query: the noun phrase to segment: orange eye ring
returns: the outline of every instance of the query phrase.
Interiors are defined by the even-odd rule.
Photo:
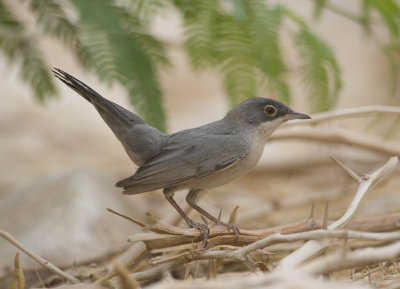
[[[266,105],[264,109],[266,115],[270,116],[274,116],[277,112],[277,110],[275,106],[271,105]]]

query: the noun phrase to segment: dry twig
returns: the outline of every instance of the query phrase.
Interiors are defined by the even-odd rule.
[[[356,194],[345,214],[338,220],[328,226],[328,230],[334,230],[342,227],[350,221],[362,198],[373,185],[380,181],[393,171],[398,162],[398,157],[391,157],[387,163],[373,172],[372,174],[359,177],[349,168],[344,170],[349,173],[359,184]],[[283,259],[280,263],[280,269],[290,269],[300,264],[313,256],[317,255],[329,245],[328,241],[310,241],[305,244],[302,247]],[[341,163],[341,167],[346,166]]]
[[[351,252],[344,254],[337,252],[336,254],[332,254],[318,258],[312,262],[308,264],[301,267],[302,270],[303,268],[306,272],[314,274],[325,274],[350,268],[357,267],[365,266],[370,264],[374,264],[380,262],[394,259],[400,257],[400,241],[389,245],[376,248],[367,248],[361,249]],[[397,240],[400,240],[400,238],[397,237]]]
[[[0,230],[0,236],[2,237],[9,242],[19,249],[38,263],[50,271],[75,284],[80,282],[78,279],[71,275],[63,271],[48,261],[44,259],[28,249],[22,244],[18,241],[10,234],[4,230]]]
[[[400,150],[398,145],[383,144],[382,141],[375,139],[371,139],[371,137],[366,135],[343,129],[333,128],[328,130],[321,128],[311,128],[313,129],[290,130],[280,130],[270,137],[270,141],[279,140],[293,139],[311,141],[322,142],[331,145],[339,144],[362,148],[368,150],[381,154],[388,155],[400,156]]]
[[[392,115],[396,116],[400,115],[400,108],[398,107],[388,106],[375,105],[371,106],[367,106],[351,108],[337,110],[324,112],[313,115],[312,119],[297,121],[299,120],[294,120],[284,125],[286,126],[307,125],[314,125],[333,120],[336,121],[341,119],[345,119],[349,118],[369,116],[383,113],[387,115]]]

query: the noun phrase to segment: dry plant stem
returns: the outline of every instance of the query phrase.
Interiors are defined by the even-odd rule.
[[[344,226],[350,221],[354,214],[362,199],[367,192],[373,185],[382,180],[391,173],[394,169],[398,162],[398,157],[391,157],[385,165],[380,168],[376,170],[371,174],[360,177],[358,176],[349,168],[345,171],[357,181],[359,185],[357,192],[350,205],[343,216],[338,220],[332,224],[328,226],[328,230],[334,230],[340,228]],[[346,167],[342,163],[341,166]]]
[[[159,266],[140,272],[138,272],[130,274],[134,279],[138,281],[142,281],[146,280],[148,281],[158,279],[161,277],[164,272],[166,272],[172,268],[181,264],[177,263],[170,262],[170,263],[163,264]]]
[[[147,225],[143,223],[132,218],[121,213],[115,211],[109,208],[107,208],[107,211],[121,217],[126,219],[140,226],[140,227],[144,227]]]
[[[248,254],[255,251],[277,243],[292,242],[308,240],[317,240],[329,238],[330,239],[334,238],[341,239],[353,239],[375,241],[382,241],[389,242],[397,240],[400,240],[400,232],[384,233],[373,233],[344,230],[337,231],[325,230],[315,230],[313,231],[284,235],[277,233],[255,242],[249,245],[232,251],[228,250],[210,251],[196,255],[192,252],[187,252],[187,258],[191,260],[225,259],[234,259],[242,261],[245,261]],[[162,261],[169,262],[173,260],[172,256]],[[173,257],[179,258],[184,255],[180,254]]]
[[[293,139],[311,141],[322,142],[327,143],[331,145],[336,144],[348,145],[365,149],[378,153],[386,155],[391,155],[400,156],[400,150],[399,146],[384,144],[382,144],[382,141],[377,140],[373,140],[369,138],[365,135],[357,134],[357,136],[354,135],[354,132],[348,130],[342,129],[329,129],[331,130],[312,128],[314,129],[308,129],[304,128],[304,129],[292,131],[290,130],[280,130],[270,137],[269,141],[280,140]]]
[[[19,249],[38,263],[50,271],[75,284],[80,282],[80,280],[69,274],[56,267],[56,266],[29,250],[12,236],[12,235],[7,232],[3,230],[0,230],[0,236],[2,237],[9,242]]]
[[[242,229],[238,242],[236,244],[234,235],[222,235],[210,237],[209,242],[210,247],[221,245],[227,245],[231,244],[236,246],[241,245],[247,245],[278,232],[283,235],[303,232],[322,228],[322,222],[316,221],[306,220],[265,229],[255,230],[246,230]],[[156,254],[160,253],[177,252],[184,250],[190,250],[201,247],[201,242],[193,243],[193,239],[187,238],[191,236],[145,233],[143,234],[138,234],[130,238],[131,241],[142,241],[152,250],[151,252]],[[400,213],[373,217],[356,219],[352,220],[347,224],[346,229],[351,230],[374,232],[380,232],[391,231],[400,229]],[[332,224],[333,220],[327,223]],[[170,228],[172,232],[174,227]]]
[[[343,216],[338,220],[328,226],[328,230],[334,230],[342,227],[350,221],[354,214],[363,197],[373,184],[375,184],[390,174],[394,169],[398,162],[398,158],[392,156],[386,164],[374,171],[372,174],[359,177],[349,168],[345,169],[345,172],[348,173],[359,182],[359,185],[355,196],[353,200]],[[313,240],[308,242],[288,256],[281,260],[279,267],[284,270],[293,268],[310,258],[319,254],[329,246],[329,241],[315,241]],[[339,165],[344,168],[344,164]]]
[[[368,116],[378,114],[394,115],[395,116],[400,115],[400,108],[391,106],[381,106],[377,105],[375,106],[367,106],[337,110],[320,113],[313,115],[312,118],[313,119],[297,121],[299,120],[294,120],[286,124],[285,126],[307,125],[315,125],[324,122],[334,120],[334,121],[347,118]]]
[[[321,257],[308,264],[301,267],[303,269],[307,272],[313,274],[325,274],[350,268],[363,266],[389,260],[392,260],[400,256],[400,242],[397,242],[386,246],[375,248],[369,248],[361,249],[343,254],[339,253]]]
[[[147,249],[146,248],[143,242],[137,242],[130,247],[124,252],[109,264],[106,267],[108,273],[101,277],[94,282],[97,284],[101,284],[111,278],[115,276],[117,273],[115,270],[115,264],[121,264],[128,265],[138,259],[141,255],[145,253]]]
[[[122,285],[122,289],[137,289],[141,288],[139,283],[130,275],[128,269],[123,265],[117,263],[116,265],[115,263],[115,270],[119,277],[121,281]]]

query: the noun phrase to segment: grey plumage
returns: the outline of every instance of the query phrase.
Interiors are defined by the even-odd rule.
[[[256,165],[262,154],[265,143],[274,130],[287,120],[298,118],[303,119],[311,117],[295,112],[286,106],[274,100],[265,98],[254,98],[246,100],[230,110],[224,118],[206,125],[170,134],[165,134],[145,123],[141,118],[118,105],[106,99],[77,79],[59,69],[54,69],[55,76],[77,92],[94,105],[98,112],[120,141],[129,156],[139,167],[132,176],[120,181],[116,185],[124,188],[124,194],[136,194],[158,189],[164,189],[164,193],[167,199],[177,210],[189,225],[200,229],[206,244],[208,231],[204,226],[189,219],[186,215],[173,200],[173,195],[175,191],[186,188],[190,190],[187,199],[188,203],[208,218],[218,223],[222,223],[194,203],[199,191],[225,184],[247,172]],[[237,236],[237,228],[228,224],[223,224],[234,230]]]

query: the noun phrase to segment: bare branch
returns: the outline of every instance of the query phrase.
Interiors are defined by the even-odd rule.
[[[400,232],[384,233],[373,233],[344,230],[338,230],[334,231],[330,230],[313,230],[315,231],[304,232],[285,235],[278,233],[272,235],[241,248],[233,250],[216,250],[205,252],[198,252],[188,251],[171,256],[152,259],[151,263],[155,264],[166,263],[173,261],[185,260],[189,261],[198,260],[221,259],[235,259],[241,261],[245,261],[248,254],[257,250],[262,249],[273,244],[309,240],[336,239],[353,239],[373,241],[383,241],[388,242],[400,240]]]
[[[391,157],[385,165],[378,169],[374,171],[371,175],[367,175],[363,177],[359,185],[358,189],[354,198],[344,215],[338,220],[332,224],[328,226],[328,230],[334,230],[342,227],[348,223],[354,214],[362,199],[367,192],[374,184],[378,182],[384,178],[393,171],[398,162],[398,157]]]
[[[392,157],[386,164],[376,170],[370,175],[363,177],[361,182],[358,187],[356,194],[344,215],[338,220],[328,226],[328,230],[334,230],[342,227],[350,221],[363,197],[372,185],[386,177],[395,167],[398,161],[398,157]],[[309,241],[300,248],[280,261],[280,269],[290,269],[302,263],[312,257],[316,256],[326,249],[329,244],[327,240],[323,241]]]
[[[396,156],[400,156],[400,149],[398,145],[383,144],[380,140],[373,139],[369,136],[344,129],[333,128],[328,130],[320,128],[316,128],[308,129],[304,128],[300,130],[296,130],[282,129],[278,131],[269,138],[270,141],[293,139],[310,141],[323,142],[332,145],[338,144],[347,145],[355,147],[358,147],[375,152],[380,154]]]
[[[344,255],[340,253],[332,254],[317,259],[308,264],[301,267],[301,268],[310,273],[315,274],[326,274],[332,272],[338,271],[357,266],[358,267],[394,259],[400,257],[400,242],[396,242],[396,243],[381,247],[375,248],[370,248],[360,249],[355,251],[349,252]]]
[[[375,105],[373,106],[367,106],[351,108],[337,110],[324,112],[312,115],[312,119],[306,120],[294,120],[289,122],[284,126],[291,126],[289,127],[300,125],[315,125],[323,122],[327,122],[327,121],[344,119],[358,117],[362,117],[385,113],[384,114],[388,115],[392,115],[396,116],[400,115],[400,107]]]
[[[29,250],[22,244],[18,241],[10,234],[4,230],[0,230],[0,236],[2,237],[9,242],[19,249],[38,263],[47,269],[72,283],[76,284],[80,282],[80,280],[58,268],[54,265],[48,261],[39,256],[33,252]]]

